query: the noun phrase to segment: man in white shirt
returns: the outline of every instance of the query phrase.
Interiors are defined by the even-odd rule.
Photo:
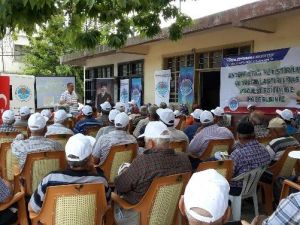
[[[63,105],[64,104],[69,106],[70,108],[70,113],[77,113],[78,111],[78,97],[76,93],[75,94],[74,85],[73,83],[68,83],[67,86],[67,90],[61,94],[60,101],[59,103]]]
[[[74,134],[72,130],[66,127],[66,123],[68,118],[72,116],[70,115],[69,115],[64,111],[66,110],[59,110],[54,113],[54,124],[47,127],[47,132],[45,136],[60,134],[68,134],[72,135]]]

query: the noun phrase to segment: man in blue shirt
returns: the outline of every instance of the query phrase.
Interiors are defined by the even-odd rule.
[[[78,122],[77,122],[73,130],[75,134],[80,133],[84,134],[85,133],[87,128],[97,126],[103,126],[103,124],[94,118],[93,117],[93,111],[91,106],[87,105],[86,105],[82,108],[82,112],[85,117],[86,118],[82,120]]]
[[[200,116],[203,111],[199,109],[195,109],[193,113],[190,115],[192,115],[194,119],[193,124],[188,126],[188,127],[184,129],[184,133],[188,136],[190,143],[196,133],[198,129],[201,125],[200,118]]]
[[[285,122],[287,126],[286,127],[286,131],[287,135],[291,136],[297,133],[297,129],[292,125],[292,121],[294,118],[293,112],[292,111],[288,109],[283,109],[285,110],[276,110],[276,112]]]

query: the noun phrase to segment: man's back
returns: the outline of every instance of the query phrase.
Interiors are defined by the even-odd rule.
[[[189,140],[187,136],[183,131],[179,130],[178,130],[174,127],[169,127],[168,130],[169,128],[171,139],[171,141],[187,141],[185,142],[189,143]]]
[[[112,125],[111,125],[104,127],[100,128],[96,136],[96,140],[97,140],[101,137],[99,136],[105,135],[111,132],[112,131],[116,130],[116,128]]]
[[[28,120],[17,119],[13,125],[15,127],[27,127],[28,125]]]
[[[116,190],[122,195],[123,195],[125,200],[132,204],[135,204],[140,201],[150,186],[154,178],[187,172],[191,172],[192,168],[189,160],[187,156],[179,153],[175,153],[171,148],[167,150],[149,150],[145,151],[142,155],[138,156],[132,163],[129,168],[116,178],[115,181]]]
[[[97,126],[102,126],[103,124],[95,119],[91,117],[90,118],[86,118],[76,123],[76,124],[73,130],[75,134],[76,133],[83,133],[81,134],[85,133],[86,129],[90,127]]]
[[[184,133],[188,136],[190,142],[191,141],[192,141],[193,138],[196,133],[196,132],[200,126],[200,124],[195,124],[197,123],[190,125],[184,129]]]
[[[0,133],[9,132],[14,132],[19,131],[11,125],[7,124],[3,124],[1,125],[0,126]]]
[[[61,134],[68,134],[72,135],[74,134],[72,130],[68,128],[63,125],[58,123],[54,123],[54,124],[47,127],[47,131],[46,136],[50,135]]]

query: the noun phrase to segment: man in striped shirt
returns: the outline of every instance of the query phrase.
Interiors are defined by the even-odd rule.
[[[103,174],[103,171],[99,168],[95,168],[92,163],[92,159],[91,155],[92,151],[92,146],[96,140],[94,138],[85,136],[81,134],[78,134],[71,137],[68,141],[65,148],[66,153],[66,157],[69,167],[65,171],[61,171],[53,172],[46,176],[41,182],[38,186],[37,190],[32,194],[29,204],[29,209],[35,212],[35,213],[39,213],[43,204],[44,198],[46,193],[47,187],[53,186],[73,184],[96,183],[101,183],[105,185],[106,198],[109,203],[110,199],[111,192],[107,181]]]
[[[76,89],[75,88],[73,83],[68,83],[67,86],[67,90],[61,94],[60,101],[59,103],[63,105],[64,104],[68,105],[70,108],[70,113],[75,114],[78,112],[78,97],[74,89]]]

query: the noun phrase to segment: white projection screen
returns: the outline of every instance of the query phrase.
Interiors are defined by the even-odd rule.
[[[67,83],[74,83],[75,85],[75,77],[36,77],[36,91],[37,107],[38,109],[45,108],[49,108],[53,107],[59,103],[60,97],[62,93],[66,90]]]

